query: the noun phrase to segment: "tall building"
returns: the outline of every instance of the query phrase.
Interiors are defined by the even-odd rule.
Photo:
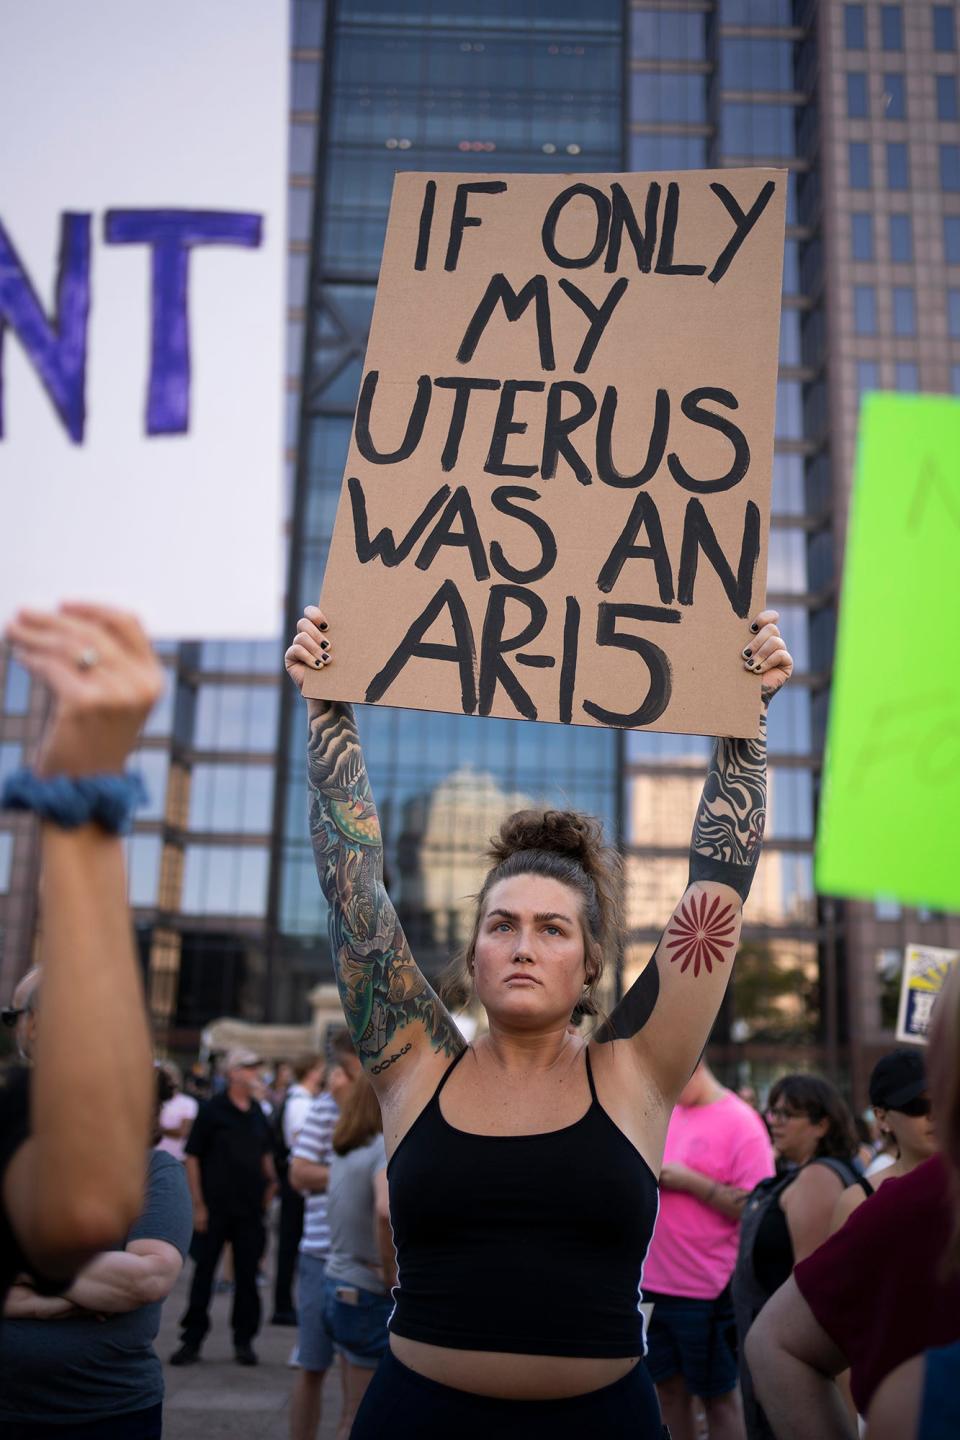
[[[901,956],[906,941],[960,946],[960,919],[913,910],[819,901],[812,887],[812,847],[859,397],[866,388],[960,391],[960,129],[956,5],[844,3],[828,0],[368,0],[295,0],[291,68],[287,455],[290,553],[288,626],[319,591],[352,420],[395,170],[574,172],[778,165],[790,171],[768,587],[799,671],[772,708],[769,833],[732,988],[717,1030],[716,1057],[727,1073],[765,1081],[784,1066],[818,1064],[861,1090],[872,1056],[890,1042]],[[149,725],[140,756],[152,797],[130,842],[131,892],[155,1020],[166,1043],[186,1050],[214,1014],[299,1020],[310,985],[331,975],[324,913],[305,824],[303,708],[277,674],[281,646],[238,642],[172,646],[165,655],[171,686]],[[476,886],[478,844],[519,796],[582,807],[602,816],[627,853],[626,984],[640,970],[685,882],[687,842],[709,743],[695,737],[613,732],[370,708],[360,722],[384,824],[390,885],[417,957],[434,974],[463,935],[465,893]],[[36,833],[28,820],[0,816],[0,985],[5,995],[29,960],[35,928]],[[0,662],[0,774],[16,763],[41,721],[41,700],[10,660]]]

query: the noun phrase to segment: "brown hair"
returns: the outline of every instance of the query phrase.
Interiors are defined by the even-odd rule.
[[[328,1033],[327,1046],[328,1052],[334,1063],[341,1063],[345,1060],[355,1057],[357,1052],[346,1027],[339,1026]]]
[[[377,1135],[382,1133],[383,1125],[379,1102],[367,1073],[362,1072],[352,1086],[332,1136],[332,1143],[335,1153],[342,1156],[369,1143]]]
[[[323,1056],[315,1052],[308,1052],[299,1055],[290,1063],[293,1074],[297,1082],[302,1082],[309,1073],[324,1063]]]
[[[830,1081],[812,1074],[794,1073],[780,1078],[770,1089],[767,1107],[772,1108],[782,1099],[792,1111],[805,1115],[813,1124],[826,1119],[829,1126],[818,1141],[814,1156],[835,1158],[852,1161],[859,1147],[851,1112],[840,1093]]]
[[[516,812],[504,821],[497,836],[491,838],[486,855],[493,863],[476,898],[476,912],[472,934],[464,953],[452,963],[440,992],[446,1001],[454,1004],[470,993],[476,942],[489,891],[501,880],[532,874],[558,880],[580,895],[582,908],[582,925],[588,980],[578,1007],[585,1014],[597,1014],[595,996],[607,958],[613,954],[620,930],[621,858],[614,848],[605,844],[601,822],[581,812],[550,809],[529,809]]]

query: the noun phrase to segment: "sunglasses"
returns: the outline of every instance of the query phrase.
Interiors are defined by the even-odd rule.
[[[0,1020],[5,1027],[14,1029],[20,1016],[28,1013],[28,1007],[14,1008],[16,1007],[3,1007],[0,1011]]]
[[[889,1108],[912,1118],[925,1118],[930,1116],[932,1108],[931,1100],[927,1096],[922,1096]]]

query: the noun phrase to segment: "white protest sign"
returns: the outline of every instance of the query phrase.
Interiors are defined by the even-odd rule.
[[[95,600],[134,609],[157,636],[278,635],[281,623],[283,407],[289,40],[287,6],[254,0],[168,0],[160,6],[141,0],[34,0],[5,8],[0,49],[0,473],[0,622],[22,604],[49,605],[65,597]]]
[[[960,957],[960,951],[910,944],[905,949],[896,1033],[897,1041],[924,1044],[928,1043],[930,1023],[934,1005],[952,966]]]

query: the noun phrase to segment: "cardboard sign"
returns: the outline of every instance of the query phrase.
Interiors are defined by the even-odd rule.
[[[923,1044],[928,1043],[930,1024],[934,1005],[950,970],[960,957],[960,952],[954,950],[908,944],[905,951],[896,1033],[896,1040],[903,1042]]]
[[[66,597],[103,601],[137,611],[155,634],[173,637],[278,635],[281,627],[286,183],[288,128],[288,6],[251,0],[70,0],[4,6],[0,60],[0,360],[0,623],[20,604],[48,606]]]
[[[960,404],[947,398],[870,395],[862,409],[855,489],[852,501],[817,842],[816,883],[820,892],[866,899],[891,898],[904,904],[949,910],[960,909],[960,885],[955,818],[960,808],[960,511]]]
[[[503,717],[747,736],[757,734],[760,684],[740,664],[750,613],[762,607],[774,423],[786,173],[754,169],[669,175],[523,176],[397,175],[356,420],[321,599],[336,637],[334,665],[311,679],[309,693],[340,699]]]

